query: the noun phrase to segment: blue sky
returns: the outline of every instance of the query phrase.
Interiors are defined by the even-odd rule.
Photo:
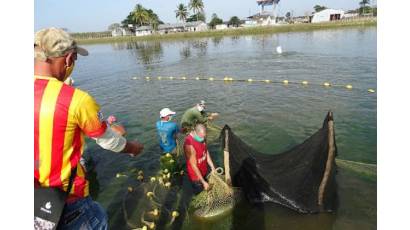
[[[122,21],[134,7],[137,3],[142,4],[145,8],[149,8],[156,12],[162,21],[170,23],[176,22],[175,11],[177,4],[181,3],[188,4],[189,0],[90,0],[34,0],[34,10],[35,17],[34,26],[35,30],[51,26],[68,28],[72,32],[102,31],[106,30],[109,25],[113,23]],[[213,12],[224,20],[228,20],[232,16],[237,16],[241,18],[248,16],[249,12],[253,14],[259,11],[256,0],[203,0],[208,21]],[[353,9],[358,8],[358,4],[360,0],[281,0],[278,7],[278,11],[280,15],[284,15],[289,11],[293,11],[294,15],[303,15],[307,12],[313,11],[313,6],[317,4],[326,6],[330,8],[345,9]],[[377,2],[374,0],[370,2]]]

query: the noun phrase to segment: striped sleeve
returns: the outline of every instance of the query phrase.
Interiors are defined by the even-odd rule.
[[[78,105],[76,112],[76,117],[78,124],[80,128],[88,137],[93,138],[97,138],[101,136],[105,133],[107,126],[103,119],[102,115],[100,111],[100,107],[94,99],[88,94],[86,92]]]

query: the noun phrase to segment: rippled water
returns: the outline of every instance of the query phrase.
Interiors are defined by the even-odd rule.
[[[161,41],[87,45],[90,55],[85,58],[80,57],[73,75],[76,86],[89,92],[98,100],[105,115],[114,114],[126,126],[129,138],[135,138],[145,144],[145,154],[136,159],[131,159],[126,156],[116,155],[102,150],[89,141],[87,152],[97,161],[97,180],[92,186],[100,189],[94,196],[108,209],[113,229],[121,228],[120,200],[126,191],[127,183],[115,181],[115,173],[137,166],[153,173],[158,167],[159,150],[154,124],[162,107],[169,107],[177,112],[176,120],[180,121],[183,111],[203,99],[208,103],[208,110],[221,113],[217,124],[229,124],[238,136],[256,149],[271,154],[280,152],[302,141],[316,131],[321,125],[328,109],[334,112],[338,158],[376,164],[376,142],[377,136],[376,107],[377,93],[369,94],[367,88],[376,89],[376,27],[361,28],[251,36],[211,38],[175,41]],[[301,216],[283,209],[269,206],[259,209],[244,207],[242,215],[250,215],[256,219],[239,225],[248,230],[247,224],[262,223],[259,229],[327,229],[364,228],[371,229],[375,226],[376,184],[360,180],[341,172],[340,181],[346,181],[341,187],[343,204],[337,214],[327,215]],[[306,80],[311,83],[352,84],[354,89],[348,90],[342,87],[327,88],[316,85],[303,86],[299,84],[293,85],[239,82],[225,83],[220,81],[144,80],[145,76],[203,77],[221,78],[228,76],[238,79],[268,79],[276,81],[286,80],[299,82]],[[203,223],[188,228],[207,229],[214,225]],[[275,51],[278,45],[282,45],[283,53],[278,55]],[[359,192],[353,193],[355,186],[361,187]],[[230,219],[221,221],[227,223]]]

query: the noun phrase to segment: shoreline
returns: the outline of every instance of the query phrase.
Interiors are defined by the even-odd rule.
[[[185,32],[161,35],[159,34],[150,35],[137,37],[138,36],[101,37],[103,38],[89,38],[83,39],[79,35],[73,36],[79,44],[91,44],[108,43],[123,42],[146,41],[153,41],[182,40],[200,38],[202,38],[232,36],[257,35],[293,32],[300,32],[332,29],[347,28],[362,27],[377,26],[377,18],[369,19],[346,21],[330,22],[323,23],[293,24],[273,26],[266,26],[250,27],[220,30],[212,30],[200,32]]]

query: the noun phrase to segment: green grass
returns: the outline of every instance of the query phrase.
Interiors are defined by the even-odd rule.
[[[133,36],[110,37],[94,38],[87,38],[85,39],[81,38],[81,34],[76,34],[75,39],[81,44],[106,43],[119,42],[142,41],[165,40],[174,40],[198,38],[232,36],[250,35],[267,34],[290,32],[298,32],[319,30],[354,27],[372,26],[376,26],[377,24],[376,20],[356,20],[352,21],[344,21],[321,23],[294,24],[275,26],[264,26],[222,30],[212,30],[201,32],[191,32],[177,33],[161,35],[157,34],[139,37]]]

